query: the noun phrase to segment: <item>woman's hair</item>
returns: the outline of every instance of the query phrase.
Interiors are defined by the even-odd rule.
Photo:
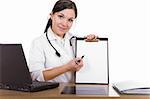
[[[70,0],[58,0],[55,4],[52,10],[52,14],[56,13],[57,12],[61,11],[65,9],[73,9],[75,13],[75,19],[77,16],[77,8],[74,2]],[[48,29],[51,25],[52,27],[52,22],[51,18],[50,18],[47,23],[46,28],[45,27],[44,33],[47,32]]]

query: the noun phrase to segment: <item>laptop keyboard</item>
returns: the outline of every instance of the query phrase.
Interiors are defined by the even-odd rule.
[[[48,89],[52,89],[58,87],[59,85],[59,83],[55,82],[36,82],[36,81],[32,83],[31,86],[31,90],[29,91],[33,92],[31,91],[36,91]]]
[[[36,82],[32,82],[32,84],[19,85],[9,84],[0,84],[0,88],[4,89],[15,90],[29,92],[34,92],[48,89],[52,89],[58,87],[59,85],[59,83],[55,82],[40,82],[34,81]]]
[[[37,88],[36,87],[49,86],[57,85],[57,83],[55,82],[41,82],[33,81],[31,85],[31,87]]]

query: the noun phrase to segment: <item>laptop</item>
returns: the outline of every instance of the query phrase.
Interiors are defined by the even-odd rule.
[[[22,45],[20,44],[0,44],[0,89],[5,89],[21,91],[29,92],[33,92],[40,91],[42,90],[55,88],[59,86],[59,83],[57,82],[44,82],[32,81],[31,77],[27,64],[23,50]]]

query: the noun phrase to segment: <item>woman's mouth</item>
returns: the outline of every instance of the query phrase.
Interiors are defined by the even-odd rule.
[[[58,27],[60,31],[66,31],[68,29],[63,27]]]

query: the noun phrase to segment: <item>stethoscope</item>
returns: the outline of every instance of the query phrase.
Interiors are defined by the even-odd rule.
[[[48,37],[47,32],[46,33],[46,37],[50,45],[55,51],[56,56],[61,57],[61,55],[54,46],[53,46]],[[77,37],[76,36],[72,36],[70,39],[70,46],[72,46],[72,39],[75,38],[76,40]]]

